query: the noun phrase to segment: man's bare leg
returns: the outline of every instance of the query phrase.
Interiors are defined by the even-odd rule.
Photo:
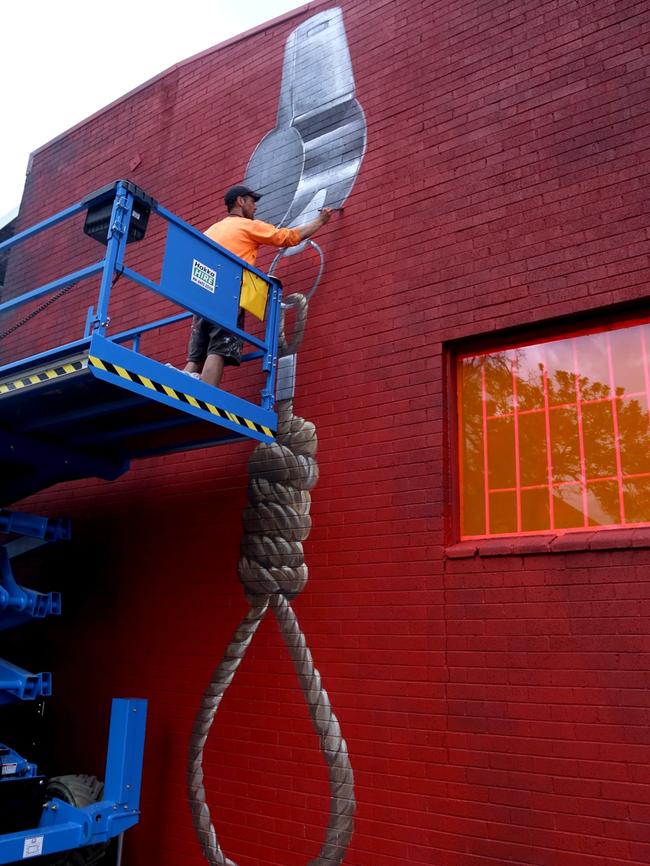
[[[224,366],[224,358],[219,355],[213,355],[208,355],[201,372],[201,380],[215,387],[219,385],[222,377]]]
[[[203,365],[201,363],[189,360],[188,360],[184,368],[183,367],[183,372],[190,373],[201,373]]]

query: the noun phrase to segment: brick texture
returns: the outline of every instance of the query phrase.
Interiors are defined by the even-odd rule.
[[[562,318],[634,310],[647,300],[650,265],[648,2],[594,0],[341,0],[360,102],[368,120],[368,151],[346,209],[320,233],[328,268],[312,308],[298,367],[297,412],[317,423],[321,477],[313,496],[313,529],[305,549],[311,577],[295,607],[347,740],[356,779],[357,827],[345,862],[350,866],[538,864],[542,866],[640,866],[650,861],[650,550],[603,545],[498,550],[484,557],[479,544],[446,559],[445,545],[454,544],[454,410],[446,357],[451,346],[518,329],[549,328]],[[151,700],[141,824],[125,840],[129,866],[201,864],[187,806],[184,773],[188,737],[203,688],[247,606],[235,575],[251,445],[243,444],[144,461],[111,485],[90,480],[45,492],[27,505],[35,510],[74,518],[75,540],[42,556],[43,582],[65,591],[66,613],[40,630],[55,673],[53,769],[101,772],[108,700],[112,694],[139,694]],[[314,2],[305,9],[173,68],[35,153],[19,217],[19,229],[117,177],[127,176],[195,226],[203,229],[222,213],[221,191],[241,178],[254,145],[274,123],[285,38],[301,20],[328,5]],[[276,628],[270,618],[260,630],[219,712],[206,752],[206,786],[222,846],[238,866],[303,866],[317,855],[328,810],[326,773],[295,678]],[[29,257],[9,262],[6,291],[22,291],[28,278],[90,259],[99,249],[76,228],[62,230],[47,252],[38,238]],[[55,332],[78,337],[95,288],[67,297],[5,342],[1,361],[44,346]],[[117,283],[112,315],[121,328],[171,310],[157,296]],[[142,349],[176,364],[183,359],[186,325],[145,340]],[[135,264],[154,273],[163,233],[154,225],[148,243],[132,249]],[[310,268],[296,261],[283,274],[287,287],[299,289]]]

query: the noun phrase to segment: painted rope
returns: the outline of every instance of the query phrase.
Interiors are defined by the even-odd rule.
[[[311,530],[310,492],[318,480],[316,429],[312,423],[294,416],[292,399],[278,403],[279,427],[276,444],[258,444],[249,461],[249,503],[243,514],[244,534],[238,572],[251,607],[233,636],[203,696],[190,739],[188,762],[188,788],[193,824],[203,853],[210,866],[237,866],[221,849],[207,802],[202,764],[205,743],[221,701],[236,672],[257,629],[270,607],[275,615],[305,698],[327,767],[330,792],[329,820],[319,854],[308,866],[336,866],[342,862],[352,836],[355,807],[354,780],[346,744],[337,719],[290,602],[305,586],[309,575],[301,546]],[[290,344],[294,352],[304,332],[308,305],[304,295],[291,295],[286,301],[297,308],[296,330]],[[281,353],[287,354],[287,340],[281,333]]]

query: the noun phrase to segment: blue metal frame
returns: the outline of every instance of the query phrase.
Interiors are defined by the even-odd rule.
[[[2,509],[0,513],[0,533],[14,533],[41,540],[43,542],[54,542],[60,540],[69,540],[71,535],[70,522],[66,520],[50,518],[23,512],[18,512]]]
[[[281,285],[278,280],[251,266],[148,197],[148,204],[167,224],[167,238],[160,282],[152,281],[125,264],[128,230],[137,193],[135,187],[127,181],[116,182],[105,255],[101,260],[27,292],[0,305],[1,314],[101,271],[101,280],[97,302],[89,311],[84,338],[1,366],[0,378],[65,355],[67,351],[88,349],[92,354],[100,344],[104,357],[121,356],[128,370],[144,370],[143,375],[177,389],[181,386],[175,371],[139,353],[139,337],[149,330],[165,327],[194,313],[214,322],[242,339],[253,347],[253,351],[243,356],[244,362],[259,361],[265,378],[259,406],[186,377],[182,381],[182,393],[217,406],[226,414],[203,413],[200,417],[255,439],[270,442],[277,427],[277,417],[274,411],[281,301]],[[117,274],[121,275],[184,307],[187,312],[150,322],[115,335],[108,335],[111,288]],[[244,270],[252,271],[269,285],[265,333],[263,340],[238,328],[239,293]],[[92,203],[92,195],[0,244],[0,253],[87,209]],[[197,262],[214,272],[216,285],[205,287],[192,278],[192,268]],[[94,368],[94,374],[148,398],[158,399],[136,380],[127,385],[125,381],[99,374]],[[255,426],[229,424],[228,413],[253,421]],[[179,407],[192,414],[192,400]],[[133,348],[127,349],[121,344],[133,340]],[[269,429],[269,434],[255,430],[257,426]]]
[[[25,701],[35,700],[41,697],[49,697],[52,692],[52,680],[51,673],[47,672],[33,674],[0,658],[0,705],[20,700]]]
[[[0,835],[0,864],[6,864],[29,858],[108,841],[138,822],[147,704],[143,699],[113,699],[106,763],[104,793],[101,801],[79,809],[55,797],[45,804],[37,825],[26,830]],[[61,613],[59,593],[40,594],[17,584],[11,569],[11,559],[39,545],[70,538],[70,522],[0,509],[0,532],[12,538],[0,546],[0,630],[21,624],[31,618]],[[33,674],[0,658],[0,704],[37,699],[51,695],[51,673]],[[39,778],[37,767],[4,744],[0,744],[0,785],[10,785],[16,781]]]
[[[18,539],[0,545],[0,630],[6,630],[23,624],[31,620],[61,614],[61,598],[58,592],[41,593],[19,585],[14,578],[11,562],[12,558],[37,546],[70,537],[70,529],[68,521],[50,519],[31,514],[0,510],[0,532],[9,535],[19,535]],[[52,677],[50,672],[32,673],[0,658],[0,705],[21,701],[29,701],[52,695]]]
[[[77,808],[55,797],[45,804],[38,826],[22,831],[0,835],[0,864],[8,864],[31,857],[44,855],[105,842],[135,825],[139,819],[140,782],[143,758],[147,702],[140,699],[113,699],[105,775],[104,797],[101,801],[82,808]]]
[[[19,585],[14,578],[11,563],[13,557],[41,544],[70,538],[69,521],[55,520],[31,514],[0,510],[0,532],[21,535],[21,539],[0,545],[0,630],[5,630],[22,624],[32,619],[40,619],[50,615],[61,614],[61,601],[59,592],[40,593]],[[31,674],[0,660],[0,704],[20,699],[30,699],[50,693],[51,683],[50,674]],[[3,685],[3,680],[14,685]]]

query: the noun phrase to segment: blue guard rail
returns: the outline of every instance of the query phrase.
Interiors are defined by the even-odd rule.
[[[7,505],[58,482],[87,477],[114,479],[127,470],[132,459],[225,443],[246,437],[271,443],[278,427],[274,409],[281,307],[280,281],[246,264],[159,204],[130,181],[117,180],[80,201],[0,244],[0,253],[85,211],[84,231],[106,245],[103,258],[0,303],[0,315],[98,275],[100,282],[96,304],[89,309],[82,338],[0,366],[0,506]],[[188,317],[194,312],[242,338],[252,348],[241,360],[261,362],[263,385],[258,404],[213,387],[145,355],[140,350],[140,336]],[[111,289],[117,277],[126,278],[177,304],[184,311],[113,335],[108,332]],[[126,244],[143,238],[151,213],[166,221],[166,239],[159,283],[153,281],[125,264]],[[263,338],[240,329],[236,323],[244,292],[265,310]]]

